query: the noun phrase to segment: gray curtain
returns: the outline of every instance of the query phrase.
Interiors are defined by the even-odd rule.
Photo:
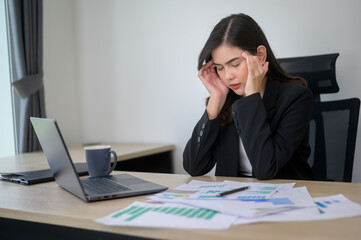
[[[15,105],[16,132],[17,152],[19,153],[36,151],[41,149],[40,145],[34,132],[29,119],[31,116],[38,117],[45,117],[45,103],[44,98],[43,75],[43,6],[42,0],[6,0],[7,17],[10,53],[12,84],[16,93],[14,97]]]

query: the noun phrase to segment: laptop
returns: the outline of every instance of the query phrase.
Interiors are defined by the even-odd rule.
[[[57,123],[55,119],[39,118],[31,117],[30,119],[40,143],[49,164],[52,173],[57,184],[64,189],[87,202],[126,197],[154,193],[169,189],[168,188],[136,177],[128,174],[116,174],[103,177],[89,177],[80,179],[78,175]]]

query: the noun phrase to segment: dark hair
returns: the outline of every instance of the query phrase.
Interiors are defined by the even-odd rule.
[[[288,81],[301,83],[303,85],[307,86],[307,82],[303,78],[292,76],[285,72],[278,62],[273,53],[265,35],[257,23],[248,15],[240,13],[241,14],[234,14],[222,19],[214,28],[209,37],[199,56],[198,63],[198,71],[202,68],[203,64],[212,60],[212,51],[219,47],[220,45],[225,44],[230,46],[234,46],[247,51],[252,55],[256,55],[258,46],[262,45],[265,46],[267,53],[266,61],[269,61],[269,67],[266,75],[270,78],[280,81]],[[222,126],[232,123],[231,106],[234,101],[240,97],[232,91],[229,91],[226,101],[221,111]]]

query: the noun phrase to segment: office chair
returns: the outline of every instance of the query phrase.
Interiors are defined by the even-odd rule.
[[[314,101],[319,102],[320,100],[320,94],[329,93],[335,93],[339,91],[339,87],[336,80],[335,68],[335,64],[336,60],[339,55],[338,53],[332,53],[334,54],[319,55],[303,57],[284,58],[278,59],[279,62],[283,69],[291,75],[303,77],[307,82],[309,87],[313,93]]]
[[[315,180],[320,180],[348,182],[352,182],[352,174],[356,139],[359,115],[360,101],[358,98],[350,98],[350,99],[322,102],[314,102],[312,118],[310,124],[310,136],[311,154],[308,162],[313,168]]]
[[[358,98],[321,102],[320,99],[320,94],[339,92],[339,88],[336,80],[335,67],[335,63],[339,53],[332,54],[302,57],[286,58],[278,59],[280,64],[289,74],[305,78],[314,96],[314,101],[312,117],[310,124],[309,140],[311,147],[311,154],[308,161],[313,170],[315,180],[326,181],[334,181],[351,182],[358,123],[360,105],[360,101]]]

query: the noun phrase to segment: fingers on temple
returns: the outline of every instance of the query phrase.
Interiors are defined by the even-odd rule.
[[[259,56],[254,56],[247,54],[249,53],[243,52],[242,55],[246,60],[247,64],[248,70],[251,74],[260,73],[264,73],[268,71],[269,62],[266,62],[266,63],[262,65],[259,60],[258,57]]]

